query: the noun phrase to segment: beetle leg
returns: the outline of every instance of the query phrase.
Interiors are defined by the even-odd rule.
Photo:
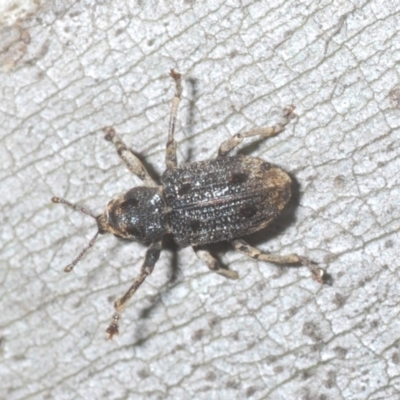
[[[110,127],[107,127],[102,130],[106,133],[105,138],[107,141],[111,141],[115,146],[119,156],[125,164],[131,173],[137,176],[144,182],[146,186],[152,186],[150,187],[158,186],[156,182],[152,179],[145,168],[141,162],[133,153],[124,143],[115,132],[114,128]]]
[[[121,312],[125,307],[127,303],[137,290],[146,278],[147,276],[151,274],[157,261],[158,261],[161,251],[161,245],[162,241],[160,240],[153,243],[148,249],[146,253],[144,262],[141,268],[141,272],[135,279],[128,291],[120,298],[116,300],[114,304],[115,312],[112,318],[112,321],[106,331],[109,339],[112,339],[114,335],[118,335],[119,331],[119,321]]]
[[[176,92],[172,102],[168,134],[168,139],[166,149],[166,165],[167,169],[172,169],[177,167],[177,154],[176,156],[177,144],[174,139],[174,135],[177,116],[178,109],[181,98],[182,92],[181,78],[181,74],[172,69],[170,71],[170,76],[174,79],[176,87]]]
[[[284,120],[283,122],[271,127],[260,127],[252,129],[252,130],[236,134],[229,139],[223,142],[220,146],[218,153],[217,158],[225,157],[235,148],[242,143],[245,138],[256,136],[260,136],[260,138],[266,138],[274,136],[281,132],[284,128],[290,121],[295,116],[294,111],[295,106],[293,105],[284,108]]]
[[[235,271],[222,268],[221,267],[218,261],[211,255],[209,251],[204,249],[204,248],[197,246],[193,246],[193,250],[194,250],[199,259],[206,263],[209,269],[227,278],[234,279],[238,279],[239,277],[238,273]]]
[[[327,275],[325,271],[317,266],[314,262],[307,258],[299,256],[296,254],[280,255],[276,255],[270,254],[263,252],[256,248],[251,246],[243,240],[239,239],[237,240],[233,240],[232,243],[235,249],[236,250],[252,258],[277,264],[300,264],[308,267],[312,275],[313,279],[322,284],[326,281]]]

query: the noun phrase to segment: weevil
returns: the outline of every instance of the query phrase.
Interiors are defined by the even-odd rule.
[[[207,245],[223,241],[230,241],[236,250],[254,259],[279,264],[298,264],[307,266],[316,282],[324,283],[326,272],[309,259],[296,254],[274,255],[251,246],[241,238],[264,228],[281,213],[291,196],[291,178],[284,170],[261,159],[242,155],[229,155],[247,137],[269,138],[281,132],[294,116],[294,106],[284,107],[283,122],[271,127],[261,127],[237,134],[222,143],[215,159],[177,166],[177,144],[174,137],[178,108],[182,94],[182,75],[171,68],[170,75],[175,83],[176,91],[172,103],[166,148],[166,169],[161,178],[161,185],[153,180],[141,162],[120,138],[112,127],[104,128],[105,139],[113,143],[119,156],[131,173],[139,177],[145,185],[132,188],[124,194],[110,201],[102,214],[96,215],[84,208],[57,197],[52,198],[53,203],[61,203],[93,217],[97,223],[98,230],[89,243],[64,271],[70,272],[94,243],[99,234],[111,233],[120,238],[137,241],[149,246],[140,272],[126,293],[114,302],[115,311],[110,324],[106,331],[109,339],[118,334],[121,312],[142,283],[152,272],[162,250],[162,237],[170,233],[179,247],[191,246],[198,257],[213,271],[227,278],[238,279],[238,272],[220,267],[219,262],[208,252]]]

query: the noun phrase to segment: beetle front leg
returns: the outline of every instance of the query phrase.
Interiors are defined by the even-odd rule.
[[[199,246],[193,246],[193,249],[200,260],[207,264],[208,268],[213,271],[227,278],[234,279],[238,279],[239,277],[238,273],[235,271],[222,268],[221,267],[218,261],[211,255],[209,251]]]
[[[153,243],[148,249],[146,253],[144,262],[141,268],[140,276],[136,277],[134,281],[129,289],[125,294],[125,295],[115,301],[114,305],[115,309],[115,312],[112,318],[112,321],[106,331],[108,339],[112,339],[114,335],[119,335],[119,321],[121,316],[121,312],[125,307],[127,303],[137,290],[146,278],[148,276],[151,274],[157,261],[158,261],[161,251],[161,247],[162,241],[160,240]]]
[[[236,250],[254,259],[273,263],[278,264],[300,264],[306,266],[310,270],[313,279],[322,284],[326,281],[327,277],[326,272],[322,269],[316,266],[316,263],[305,257],[298,256],[297,254],[281,255],[275,255],[263,252],[256,248],[251,246],[243,240],[239,239],[237,240],[233,240],[232,243],[235,249]]]
[[[166,149],[166,165],[167,169],[177,168],[177,157],[176,152],[177,148],[177,144],[174,138],[175,128],[179,104],[181,99],[182,91],[181,78],[181,74],[177,72],[172,68],[170,71],[170,76],[174,79],[176,87],[176,92],[172,102],[168,134],[168,139]]]
[[[137,176],[144,182],[146,186],[150,186],[153,187],[158,185],[150,176],[145,168],[141,162],[133,153],[124,143],[115,132],[114,128],[110,127],[107,127],[102,129],[106,133],[105,138],[107,141],[111,141],[115,146],[118,154],[121,159],[125,164],[131,173]]]
[[[235,148],[242,143],[245,138],[256,136],[260,136],[260,138],[266,138],[274,136],[281,132],[284,128],[290,121],[295,116],[294,111],[295,106],[293,105],[284,108],[284,121],[281,123],[271,127],[261,127],[255,128],[249,131],[239,133],[235,135],[221,144],[219,149],[217,158],[225,157]]]

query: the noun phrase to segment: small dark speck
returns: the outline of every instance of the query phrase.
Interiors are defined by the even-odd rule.
[[[345,303],[347,299],[348,298],[344,296],[339,293],[336,293],[334,298],[333,303],[338,307],[336,308],[341,308]]]
[[[238,54],[237,50],[234,50],[229,53],[229,58],[231,59],[235,58]]]
[[[275,374],[279,374],[283,372],[284,370],[285,369],[281,366],[277,366],[276,368],[275,366],[273,370]]]
[[[149,371],[146,369],[140,369],[137,373],[138,377],[142,379],[146,379],[147,378],[151,375]]]
[[[239,383],[240,382],[231,380],[226,383],[226,388],[231,389],[238,389],[239,387]]]
[[[316,341],[320,340],[320,336],[318,332],[318,328],[315,323],[311,322],[305,322],[303,326],[302,333],[306,336],[310,337],[312,340]]]
[[[256,286],[256,290],[259,291],[260,291],[260,292],[265,290],[265,286],[266,286],[264,282],[259,282]]]
[[[348,350],[342,347],[338,346],[339,347],[335,347],[334,350],[335,353],[339,359],[344,359],[346,357]]]
[[[389,97],[390,103],[392,108],[400,108],[400,86],[395,86],[389,93]]]
[[[301,377],[303,380],[307,380],[311,378],[313,376],[311,371],[306,370],[301,373]]]
[[[398,352],[394,352],[396,353],[393,353],[392,357],[390,358],[392,358],[392,362],[397,365],[400,364],[400,356]]]
[[[378,327],[379,325],[379,320],[375,320],[373,321],[372,321],[370,325],[373,329]]]
[[[108,295],[107,300],[109,303],[114,303],[115,299],[115,296],[109,296]]]
[[[211,329],[215,327],[216,327],[216,326],[219,322],[219,318],[217,317],[213,317],[209,319],[208,324]]]
[[[64,32],[68,33],[69,31],[70,33],[70,27],[64,27]]]
[[[324,386],[329,389],[333,388],[335,386],[336,378],[336,373],[333,371],[329,371],[327,375],[328,375],[327,378],[324,383]]]
[[[385,243],[385,248],[393,248],[394,244],[393,240],[387,240]]]
[[[343,175],[339,175],[334,178],[334,186],[339,189],[343,188],[345,184],[345,179]]]
[[[210,371],[206,374],[205,379],[207,381],[215,381],[217,378],[216,374],[212,371]]]
[[[288,30],[284,33],[284,37],[287,38],[291,37],[293,34],[293,30]]]
[[[115,36],[118,36],[123,33],[124,29],[125,28],[118,28],[115,32]]]
[[[255,387],[251,386],[248,389],[247,387],[246,393],[246,397],[250,397],[254,395],[257,390]]]
[[[193,341],[198,341],[202,339],[204,335],[204,329],[201,329],[197,330],[193,333],[191,338],[192,338]]]
[[[147,44],[149,47],[153,46],[153,45],[155,42],[155,40],[153,39],[149,39],[147,43]]]
[[[391,142],[386,148],[386,152],[390,152],[394,150],[394,142]]]

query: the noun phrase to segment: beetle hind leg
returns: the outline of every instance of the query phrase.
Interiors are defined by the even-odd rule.
[[[238,279],[239,277],[238,273],[235,271],[222,268],[219,263],[210,253],[210,252],[202,247],[198,246],[193,246],[193,249],[200,260],[207,264],[208,268],[213,271],[227,278],[234,279]]]
[[[284,108],[284,119],[281,123],[271,127],[260,127],[244,132],[236,134],[229,139],[223,142],[220,146],[218,153],[217,158],[225,157],[234,149],[243,142],[245,138],[256,136],[260,136],[260,138],[266,138],[274,136],[283,131],[284,127],[289,123],[291,119],[295,117],[294,111],[295,107],[293,104],[289,106]]]
[[[327,276],[326,272],[309,259],[305,257],[298,256],[297,254],[279,255],[263,252],[256,248],[251,246],[243,240],[239,239],[237,240],[233,240],[232,243],[235,249],[241,253],[246,255],[254,259],[269,262],[276,264],[300,264],[306,266],[310,270],[313,279],[322,284],[326,282]]]

